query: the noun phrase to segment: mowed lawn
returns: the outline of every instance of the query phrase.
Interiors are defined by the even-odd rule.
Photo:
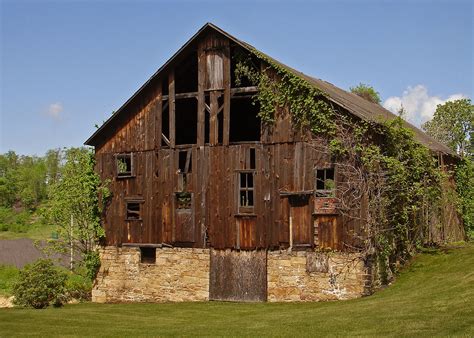
[[[393,285],[371,296],[356,300],[318,303],[226,303],[220,302],[149,304],[80,304],[43,310],[23,309],[0,309],[0,336],[24,335],[59,336],[71,335],[80,336],[134,336],[141,335],[176,336],[290,336],[349,335],[371,336],[388,335],[394,336],[405,335],[414,336],[451,335],[474,336],[474,245],[470,244],[431,253],[421,254],[402,272]]]

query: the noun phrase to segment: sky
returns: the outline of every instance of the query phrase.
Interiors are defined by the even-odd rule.
[[[206,22],[212,22],[234,36],[249,43],[278,60],[305,73],[332,83],[346,90],[360,83],[370,84],[378,91],[386,108],[396,112],[402,104],[407,112],[407,119],[417,125],[431,118],[437,105],[453,99],[473,97],[473,19],[473,2],[456,0],[368,1],[162,1],[120,1],[104,0],[48,1],[0,0],[0,154],[12,149],[20,154],[41,156],[49,149],[80,145],[118,108]]]

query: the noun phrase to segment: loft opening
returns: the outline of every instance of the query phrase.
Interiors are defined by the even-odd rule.
[[[183,93],[198,92],[198,58],[197,51],[192,51],[194,52],[189,53],[185,58],[174,67],[175,71],[175,89],[176,93]]]
[[[260,141],[261,120],[258,116],[260,108],[258,102],[254,102],[250,97],[246,96],[247,97],[234,97],[231,99],[230,114],[230,129],[229,142],[239,142]]]
[[[122,153],[124,154],[120,154],[116,155],[116,169],[117,177],[121,178],[132,177],[133,177],[133,158],[132,153]]]
[[[235,46],[231,46],[231,87],[234,88],[239,87],[243,87],[256,86],[257,84],[251,82],[248,78],[244,77],[240,78],[240,82],[237,86],[236,79],[236,75],[235,73],[237,64],[240,62],[244,62],[252,68],[256,70],[260,70],[261,66],[261,61],[255,56],[247,51],[246,51],[239,46],[233,45]]]
[[[193,144],[197,144],[197,100],[194,98],[188,98],[184,99],[177,99],[176,102],[175,122],[176,142],[177,145]]]

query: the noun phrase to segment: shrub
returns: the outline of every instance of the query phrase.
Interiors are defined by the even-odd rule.
[[[39,259],[34,263],[26,266],[20,272],[18,280],[13,286],[13,294],[15,297],[15,304],[32,307],[38,309],[44,308],[50,305],[61,306],[66,300],[66,286],[67,274],[56,267],[50,259]]]
[[[83,276],[79,274],[70,274],[68,279],[66,282],[66,286],[68,298],[72,298],[81,301],[90,301],[91,299],[92,281],[87,277]]]

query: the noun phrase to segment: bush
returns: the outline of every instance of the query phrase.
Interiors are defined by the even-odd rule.
[[[79,301],[90,301],[91,299],[92,281],[87,277],[77,274],[70,274],[66,284],[67,293],[69,298],[75,299]]]
[[[66,291],[66,280],[69,278],[65,272],[54,266],[53,262],[49,259],[39,259],[34,263],[26,266],[20,272],[18,280],[13,286],[13,294],[15,297],[15,304],[32,307],[38,309],[44,308],[50,305],[56,306],[60,306],[67,300]]]

